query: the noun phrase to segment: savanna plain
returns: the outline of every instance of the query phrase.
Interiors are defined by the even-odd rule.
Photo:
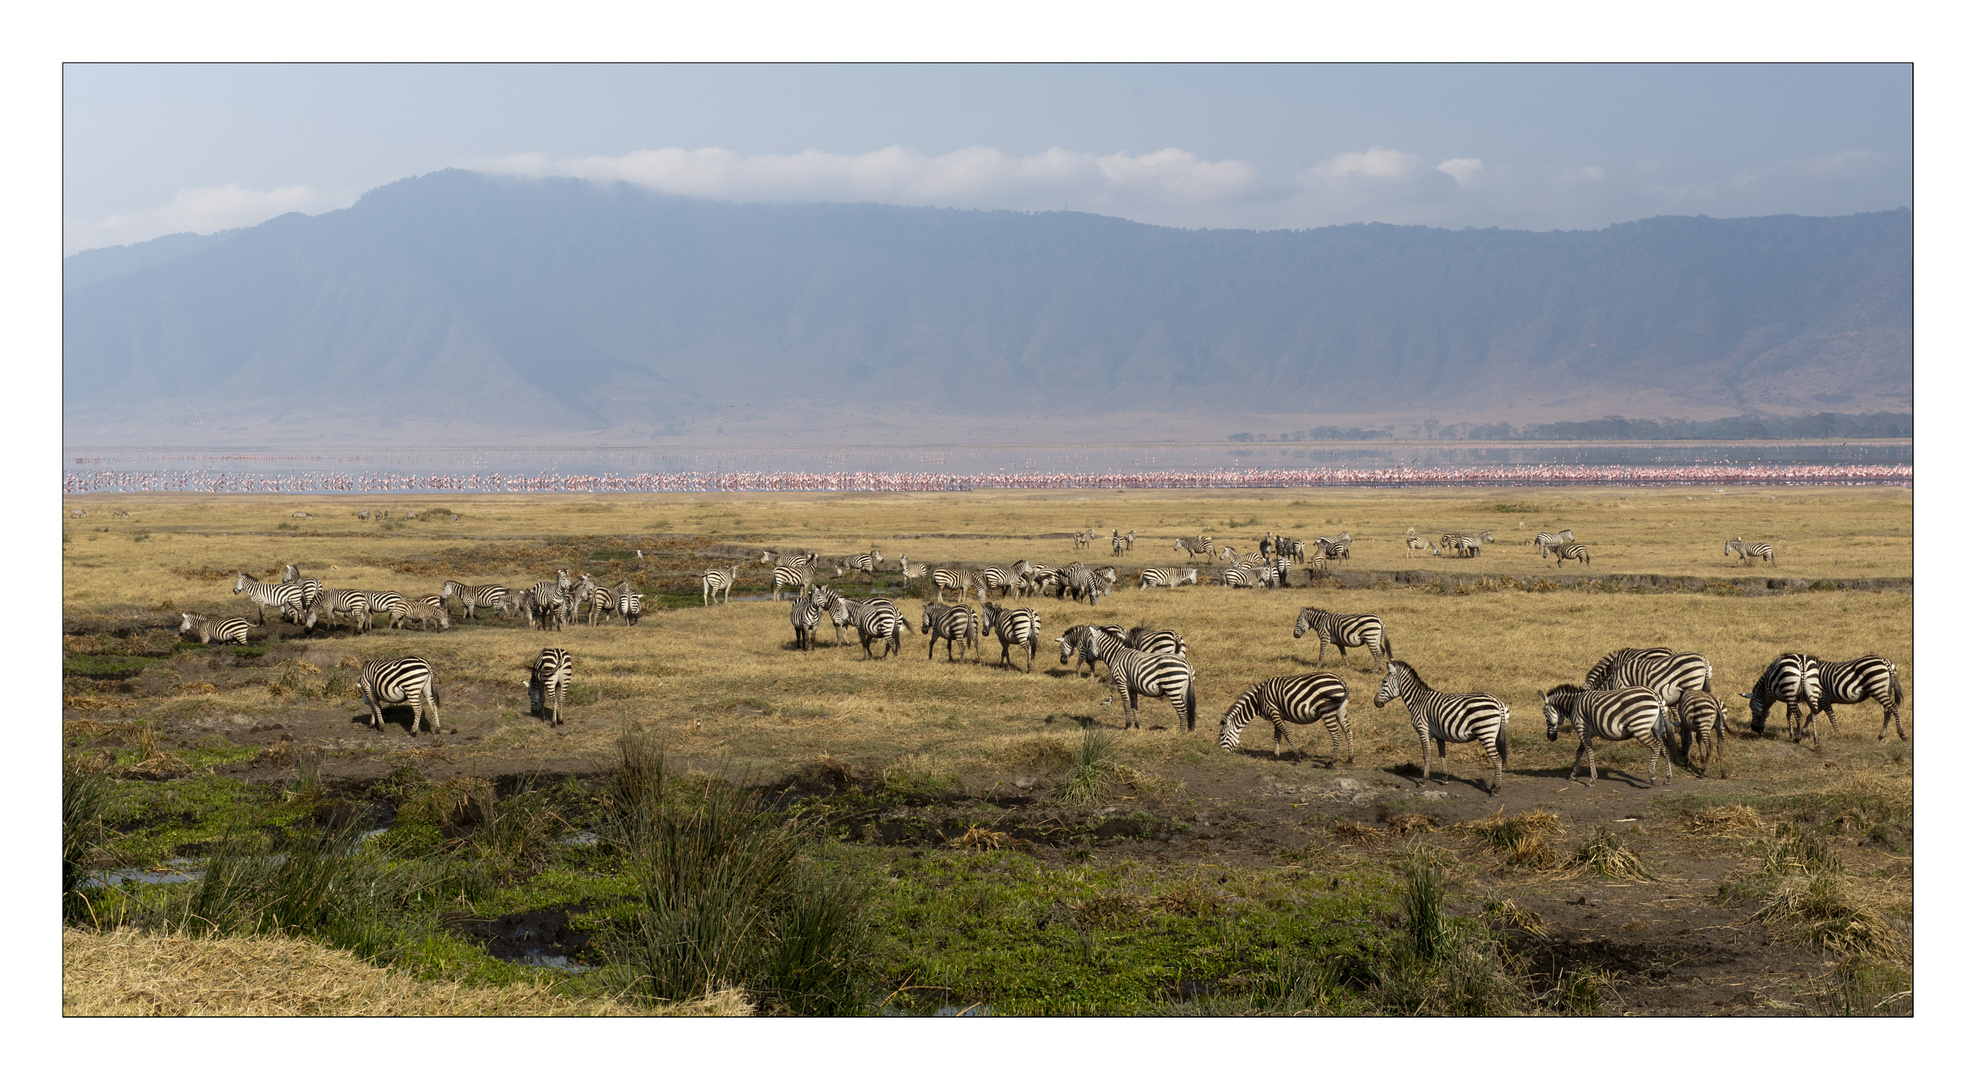
[[[1760,735],[1741,695],[1787,650],[1834,661],[1878,653],[1898,666],[1908,739],[1920,738],[1913,667],[1912,491],[1904,488],[1752,487],[1050,492],[892,495],[350,496],[94,495],[63,500],[64,1011],[107,1014],[1829,1015],[1912,1013],[1913,743],[1882,729],[1878,704],[1836,706],[1837,732],[1793,742],[1778,707]],[[232,589],[239,573],[277,582],[289,563],[330,587],[436,594],[446,580],[522,587],[566,571],[644,593],[644,617],[550,630],[454,605],[445,630],[301,628],[271,611],[242,647],[180,634],[181,612],[257,617]],[[1629,645],[1703,653],[1730,718],[1724,744],[1651,785],[1643,746],[1599,742],[1596,781],[1570,781],[1576,739],[1546,740],[1539,695]],[[992,633],[964,660],[917,632],[929,580],[901,582],[899,557],[941,568],[1076,561],[1118,568],[1118,587],[1094,604],[1030,596],[1046,631],[1032,671],[1004,664]],[[1494,693],[1510,706],[1510,754],[1500,795],[1475,744],[1452,744],[1428,781],[1404,707],[1373,708],[1381,664],[1291,636],[1300,608],[1381,616],[1397,656],[1438,690]],[[1106,682],[1058,661],[1057,636],[1085,622],[1177,630],[1196,674],[1199,723],[1190,731],[1165,701],[1141,698],[1133,730]],[[907,617],[901,652],[868,660],[855,635],[800,651],[761,554],[821,553],[817,577],[850,595],[890,594]],[[1137,590],[1140,568],[1190,566],[1174,538],[1205,536],[1247,554],[1267,532],[1306,540],[1350,532],[1351,557],[1297,567],[1281,589],[1202,584]],[[1279,757],[1267,721],[1250,724],[1231,753],[1216,743],[1222,713],[1254,682],[1323,669],[1346,680],[1353,757],[1338,760],[1322,727],[1298,727]],[[364,661],[406,656],[428,659],[440,686],[439,730],[413,734],[410,709],[388,708],[378,732],[355,686]],[[557,727],[531,712],[527,666],[550,644],[574,656],[569,702]],[[1475,558],[1427,557],[1406,547],[1408,534],[1494,533]],[[1569,527],[1591,563],[1541,561],[1528,539]],[[730,603],[703,604],[700,573],[738,565]],[[1774,544],[1776,563],[1745,565],[1722,546],[1734,537]],[[878,572],[832,576],[836,558],[878,551]],[[1132,551],[1112,554],[1111,532],[1137,532]]]

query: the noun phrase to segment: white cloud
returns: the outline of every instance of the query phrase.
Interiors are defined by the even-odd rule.
[[[1105,155],[1057,148],[1019,158],[992,147],[973,147],[934,157],[893,146],[860,154],[838,154],[813,149],[789,155],[741,155],[722,148],[642,150],[621,156],[555,160],[539,155],[520,155],[481,164],[487,171],[526,176],[563,176],[632,183],[669,194],[735,201],[865,201],[1010,209],[1057,208],[1066,204],[1082,209],[1113,212],[1143,204],[1210,205],[1247,195],[1256,185],[1255,167],[1240,161],[1209,161],[1176,147],[1139,155],[1121,153]]]
[[[1477,158],[1455,158],[1442,161],[1435,169],[1453,178],[1459,185],[1466,186],[1484,169],[1482,161]]]
[[[1395,179],[1406,175],[1414,170],[1420,160],[1413,155],[1383,147],[1373,147],[1364,151],[1342,153],[1303,173],[1306,183],[1318,179],[1338,180],[1363,177],[1373,179]]]
[[[355,199],[355,193],[322,191],[306,185],[287,186],[259,192],[232,184],[181,190],[166,206],[89,221],[66,220],[64,228],[65,254],[100,247],[135,243],[169,234],[185,232],[206,233],[254,225],[289,212],[317,213],[349,206]]]

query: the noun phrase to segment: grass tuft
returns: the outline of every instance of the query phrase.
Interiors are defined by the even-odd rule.
[[[1651,879],[1638,855],[1631,850],[1622,839],[1601,825],[1596,828],[1592,836],[1581,843],[1564,863],[1563,868],[1567,874],[1589,873],[1606,878],[1637,881],[1647,881]]]

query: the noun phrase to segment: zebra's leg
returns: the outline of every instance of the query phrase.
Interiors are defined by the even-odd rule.
[[[1432,777],[1431,771],[1430,738],[1424,729],[1419,732],[1422,754],[1423,784]]]
[[[1449,771],[1446,761],[1446,741],[1442,739],[1436,739],[1435,744],[1442,768],[1443,778],[1440,782],[1444,785],[1448,783]]]

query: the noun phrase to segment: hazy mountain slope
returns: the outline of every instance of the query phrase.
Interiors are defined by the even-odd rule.
[[[393,423],[414,440],[422,426],[456,440],[549,432],[685,430],[726,417],[815,429],[869,415],[1184,415],[1429,416],[1450,421],[1911,408],[1911,216],[1905,210],[1840,218],[1654,219],[1591,232],[1539,233],[1366,225],[1280,233],[1172,230],[1082,214],[983,213],[870,205],[733,206],[571,181],[516,181],[449,171],[377,188],[347,211],[282,217],[182,256],[65,292],[65,407],[71,441],[194,418],[205,431],[354,434]]]

